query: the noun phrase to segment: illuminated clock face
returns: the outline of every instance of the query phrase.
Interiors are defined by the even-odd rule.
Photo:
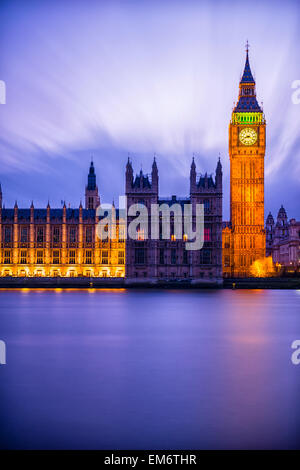
[[[240,142],[245,145],[253,145],[257,140],[257,133],[254,129],[250,128],[245,128],[240,131],[239,138]]]

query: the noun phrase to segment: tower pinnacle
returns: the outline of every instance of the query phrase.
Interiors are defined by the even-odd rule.
[[[246,58],[244,70],[240,83],[255,84],[255,81],[252,74],[249,61],[249,45],[247,40],[246,47]]]
[[[233,113],[262,113],[262,110],[259,105],[256,98],[255,80],[254,80],[250,66],[249,57],[249,44],[247,40],[246,47],[246,59],[243,74],[240,80],[239,87],[239,96],[238,101],[234,108]]]
[[[86,209],[95,209],[99,206],[100,202],[100,200],[98,192],[98,188],[96,184],[96,177],[94,164],[92,158],[90,165],[88,177],[88,183],[86,187],[85,196],[85,205]]]

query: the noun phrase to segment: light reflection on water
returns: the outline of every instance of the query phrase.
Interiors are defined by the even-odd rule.
[[[113,290],[20,289],[11,291],[0,290],[0,336],[7,344],[7,366],[0,366],[0,392],[1,446],[5,448],[99,448],[114,449],[161,448],[165,449],[196,448],[297,448],[299,444],[300,418],[300,368],[291,363],[291,343],[300,337],[300,299],[298,291],[242,290]]]

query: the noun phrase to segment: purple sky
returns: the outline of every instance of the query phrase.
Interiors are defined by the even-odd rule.
[[[292,103],[292,82],[300,79],[300,3],[296,1],[223,2],[129,1],[15,1],[0,2],[1,28],[0,79],[5,81],[7,89],[6,105],[0,105],[0,178],[5,206],[12,206],[17,198],[20,207],[28,207],[33,198],[35,206],[45,207],[49,197],[51,206],[59,207],[62,199],[77,207],[84,192],[90,159],[93,155],[102,202],[109,202],[124,192],[124,174],[127,155],[130,151],[135,171],[150,171],[153,155],[156,151],[160,180],[160,194],[187,196],[189,191],[189,172],[192,156],[195,152],[198,172],[214,172],[220,151],[224,174],[224,219],[229,215],[229,181],[228,126],[233,105],[237,98],[239,79],[244,66],[246,39],[250,44],[250,64],[256,80],[258,101],[262,102],[267,121],[267,147],[265,163],[265,215],[271,210],[275,216],[282,202],[289,216],[299,218],[300,142],[300,106]]]

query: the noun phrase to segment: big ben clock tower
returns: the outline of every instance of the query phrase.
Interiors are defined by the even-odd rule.
[[[266,139],[266,124],[263,112],[258,103],[256,97],[255,83],[249,64],[248,44],[247,42],[245,68],[239,86],[239,96],[238,101],[233,111],[229,127],[230,184],[230,222],[223,231],[223,271],[226,276],[242,277],[250,275],[250,265],[257,259],[265,257],[264,206],[264,163]]]

